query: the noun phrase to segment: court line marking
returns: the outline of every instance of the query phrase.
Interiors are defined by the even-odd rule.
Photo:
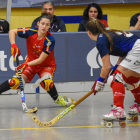
[[[97,127],[101,127],[106,128],[108,127],[101,125],[98,125],[94,126],[75,126],[61,127],[45,127],[31,128],[14,128],[4,129],[0,129],[0,131],[9,130],[23,130],[36,129],[53,129],[56,128],[54,129],[62,128],[60,129],[65,128],[90,128],[95,127],[93,128]],[[140,124],[128,124],[125,126],[140,126]],[[112,130],[114,126],[119,126],[120,128],[120,125],[113,125]]]

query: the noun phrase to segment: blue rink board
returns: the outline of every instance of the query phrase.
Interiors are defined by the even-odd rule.
[[[53,33],[54,36],[56,40],[55,51],[55,58],[57,66],[53,79],[54,79],[54,82],[70,82],[89,81],[93,81],[97,79],[100,73],[101,68],[102,66],[101,59],[95,47],[96,43],[96,42],[91,40],[88,36],[86,32],[68,32],[64,33]],[[10,78],[15,74],[14,69],[15,66],[16,68],[16,63],[13,63],[13,60],[11,56],[10,47],[11,47],[8,34],[0,34],[0,83]],[[25,60],[25,56],[27,55],[26,48],[26,40],[17,36],[16,37],[16,42],[21,51],[21,55],[23,58],[23,60],[20,60],[20,64],[24,62]],[[136,35],[140,36],[140,31],[133,31]],[[36,75],[32,81],[33,82],[35,82],[39,77]],[[115,65],[116,58],[112,64],[113,65]]]

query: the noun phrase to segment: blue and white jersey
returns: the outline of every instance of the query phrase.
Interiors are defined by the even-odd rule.
[[[115,32],[119,35],[115,35],[112,31],[110,35],[113,41],[113,49],[114,50],[110,51],[110,43],[107,37],[105,36],[107,35],[101,34],[100,33],[97,39],[96,46],[98,50],[101,57],[101,59],[104,55],[109,54],[111,55],[123,57],[127,55],[127,54],[133,47],[133,46],[137,39],[140,39],[140,37],[137,36],[131,33],[129,33],[125,32],[126,37],[120,32]]]

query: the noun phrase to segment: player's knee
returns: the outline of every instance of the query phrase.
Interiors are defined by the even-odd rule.
[[[133,76],[126,78],[125,83],[126,90],[127,89],[132,90],[136,89],[139,85],[139,78],[137,77],[131,77]]]
[[[123,83],[124,81],[121,73],[118,73],[114,74],[108,77],[107,82],[107,83],[111,88],[114,82]]]
[[[13,78],[9,80],[9,84],[11,89],[19,89],[20,87],[20,82],[18,76],[19,75],[15,75],[14,77],[13,75]],[[23,78],[22,77],[23,87],[25,87],[25,82]]]
[[[133,90],[137,88],[139,85],[139,78],[135,77],[131,77],[133,76],[126,78],[123,74],[119,73],[116,73],[114,74],[108,77],[110,78],[107,79],[107,83],[111,88],[114,82],[119,82],[124,84],[125,88],[129,90]]]
[[[44,90],[49,91],[51,90],[49,89],[52,89],[54,85],[53,82],[53,80],[51,79],[47,79],[43,80],[40,84]]]
[[[16,77],[12,77],[14,78],[10,79],[9,84],[11,89],[18,89],[20,87],[20,83],[18,78]]]
[[[111,88],[115,80],[115,76],[114,75],[110,75],[112,76],[109,76],[107,80],[107,83]]]
[[[137,88],[139,86],[139,82],[135,83],[133,83],[131,84],[125,83],[125,88],[129,90],[133,90]]]

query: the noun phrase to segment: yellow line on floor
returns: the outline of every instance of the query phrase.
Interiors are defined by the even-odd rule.
[[[38,129],[52,129],[65,128],[86,128],[99,127],[103,127],[108,128],[105,126],[101,125],[98,125],[94,126],[75,126],[61,127],[45,127],[31,128],[14,128],[4,129],[0,129],[0,131],[9,130],[25,130]],[[140,126],[140,124],[128,124],[125,126]],[[120,126],[118,125],[113,125],[112,129],[114,126]]]

